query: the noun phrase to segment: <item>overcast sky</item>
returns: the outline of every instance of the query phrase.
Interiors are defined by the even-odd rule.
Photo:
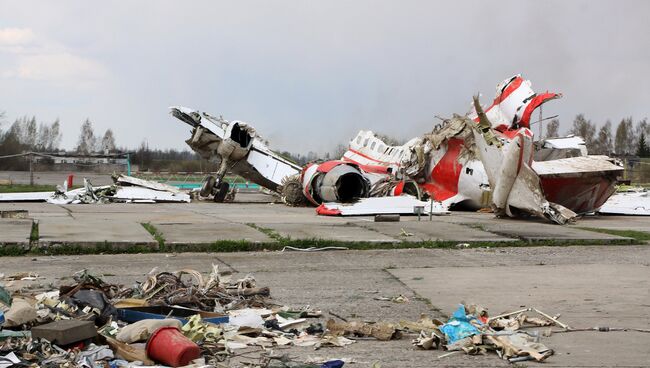
[[[650,1],[332,1],[26,1],[0,1],[0,111],[6,111],[4,129],[18,116],[35,115],[39,121],[50,122],[59,117],[63,128],[63,147],[74,148],[82,120],[90,118],[99,134],[112,127],[119,146],[136,147],[145,138],[153,148],[186,148],[184,140],[189,138],[188,127],[168,115],[168,105],[182,105],[252,123],[274,148],[297,152],[324,151],[352,138],[359,129],[369,129],[402,138],[414,137],[432,128],[435,116],[467,112],[473,94],[481,91],[483,104],[494,98],[496,83],[519,72],[532,81],[534,90],[562,92],[565,98],[545,105],[543,115],[559,114],[565,131],[576,114],[582,112],[598,124],[632,115],[636,120],[650,115]]]

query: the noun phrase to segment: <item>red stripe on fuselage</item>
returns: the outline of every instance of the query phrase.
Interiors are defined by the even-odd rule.
[[[421,186],[437,201],[442,201],[452,197],[458,194],[458,187],[459,179],[462,169],[462,165],[457,161],[463,144],[463,139],[452,138],[447,141],[447,150],[444,155],[431,172],[431,180]]]

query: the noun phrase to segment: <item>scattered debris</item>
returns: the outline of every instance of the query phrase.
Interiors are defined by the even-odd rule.
[[[347,216],[366,215],[389,214],[416,214],[415,209],[419,207],[424,207],[422,214],[445,215],[451,214],[448,208],[439,202],[433,201],[421,201],[414,197],[409,195],[403,195],[394,197],[381,197],[363,198],[354,202],[346,203],[333,202],[327,203],[322,203],[317,209],[318,215],[336,215]]]
[[[633,188],[625,191],[618,192],[609,198],[605,203],[598,211],[599,213],[606,214],[635,215],[650,216],[650,191],[642,188]]]
[[[15,193],[0,193],[0,202],[14,202],[19,201],[46,202],[56,204],[80,204],[117,202],[126,203],[151,203],[166,202],[189,203],[191,195],[181,192],[178,188],[161,183],[136,178],[120,174],[113,177],[114,185],[94,187],[85,177],[83,188],[68,190],[67,185],[57,186],[57,190],[53,192]]]
[[[151,271],[144,280],[128,287],[109,283],[83,269],[72,276],[74,283],[34,295],[18,293],[13,294],[1,287],[2,294],[0,351],[10,353],[0,357],[0,364],[41,366],[130,367],[160,363],[171,366],[183,366],[189,364],[207,367],[231,366],[228,362],[239,355],[238,350],[259,347],[264,349],[283,346],[341,347],[355,342],[337,331],[326,330],[323,324],[313,320],[322,317],[321,312],[310,307],[292,308],[275,304],[271,301],[269,288],[258,286],[253,275],[236,278],[220,273],[216,264],[207,276],[195,270],[185,269],[174,272]],[[327,360],[316,367],[342,367],[343,360]],[[257,354],[261,362],[267,359],[272,350],[260,350]],[[369,331],[383,339],[377,324]],[[15,274],[10,279],[21,280],[23,275]]]
[[[522,329],[525,323],[535,326],[561,325],[568,327],[555,319],[533,308],[528,308],[510,313],[503,314],[489,319],[486,308],[476,305],[465,305],[461,304],[445,324],[439,325],[431,324],[429,330],[422,329],[419,337],[413,340],[413,344],[422,349],[438,349],[443,348],[450,351],[461,351],[471,355],[482,354],[495,350],[499,356],[512,362],[534,360],[540,362],[553,355],[553,351],[539,342],[539,334]],[[529,317],[522,313],[529,311],[534,311],[547,317],[547,321]],[[438,356],[442,358],[452,354],[448,353]]]
[[[349,320],[331,311],[328,313],[340,320],[329,319],[324,323],[321,311],[311,307],[293,308],[272,303],[269,288],[258,286],[252,275],[234,279],[230,274],[221,274],[216,264],[207,276],[191,268],[172,272],[160,272],[154,269],[143,280],[128,287],[109,283],[85,270],[75,273],[71,284],[47,291],[40,290],[34,295],[0,289],[5,295],[0,306],[0,353],[0,366],[87,367],[134,367],[159,364],[174,366],[190,365],[200,367],[252,366],[237,359],[256,360],[255,367],[340,367],[353,359],[310,358],[305,361],[296,361],[287,354],[275,355],[276,351],[294,346],[318,349],[342,347],[367,339],[386,341],[411,336],[413,345],[422,350],[438,349],[447,350],[439,359],[456,354],[486,354],[492,351],[511,362],[532,360],[544,362],[554,351],[543,344],[540,339],[548,334],[578,331],[633,331],[650,333],[644,329],[604,327],[574,329],[559,320],[559,315],[552,316],[535,308],[524,308],[490,317],[487,309],[478,304],[460,305],[446,323],[423,315],[416,321],[403,320],[398,323],[383,321],[370,322]],[[410,302],[403,294],[392,297],[377,297],[373,299],[398,303]],[[371,290],[364,292],[375,294],[380,291]],[[554,325],[562,329],[551,330]]]

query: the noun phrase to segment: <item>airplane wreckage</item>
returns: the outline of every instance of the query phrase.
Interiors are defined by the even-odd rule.
[[[199,195],[223,202],[233,191],[224,179],[226,172],[232,172],[279,195],[286,204],[294,206],[314,204],[319,215],[353,215],[387,213],[446,213],[449,208],[477,209],[490,206],[497,216],[539,216],[561,225],[573,220],[579,215],[598,211],[614,193],[617,179],[623,172],[623,166],[611,157],[588,155],[583,140],[578,137],[557,138],[534,142],[530,117],[539,106],[562,95],[549,92],[538,94],[531,90],[531,82],[517,75],[498,84],[496,96],[489,107],[483,108],[475,96],[472,111],[465,116],[455,115],[435,127],[431,132],[415,138],[400,146],[389,146],[370,131],[360,131],[339,160],[309,163],[303,168],[273,152],[250,124],[239,121],[229,121],[185,107],[171,107],[171,115],[192,127],[191,137],[185,142],[203,158],[219,163],[218,171],[203,182]]]
[[[606,156],[589,155],[582,138],[573,136],[534,141],[530,118],[537,107],[562,95],[549,92],[538,94],[532,90],[530,82],[517,75],[498,84],[494,101],[485,109],[474,96],[472,110],[464,116],[456,115],[444,120],[431,131],[398,146],[390,146],[370,131],[361,130],[350,142],[347,150],[340,159],[323,162],[313,162],[301,167],[271,150],[250,124],[240,121],[230,121],[185,107],[170,107],[171,114],[191,127],[191,137],[185,142],[203,158],[220,164],[217,173],[207,176],[198,192],[199,197],[210,198],[217,202],[232,201],[237,191],[224,178],[229,171],[274,193],[290,206],[315,205],[318,215],[433,214],[448,214],[450,209],[476,210],[489,207],[498,217],[538,216],[559,224],[570,222],[580,215],[596,212],[611,214],[650,215],[650,192],[643,191],[615,194],[617,179],[623,174],[623,166],[616,160]],[[69,190],[64,186],[53,192],[0,194],[0,201],[43,201],[59,204],[124,202],[133,203],[190,202],[190,196],[174,187],[122,175],[114,178],[115,185],[95,187],[85,180],[84,188]]]

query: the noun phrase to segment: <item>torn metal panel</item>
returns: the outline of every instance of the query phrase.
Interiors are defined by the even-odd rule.
[[[0,202],[41,202],[45,201],[52,196],[55,192],[20,192],[18,193],[0,193]]]
[[[491,122],[491,127],[499,130],[506,129],[515,129],[521,127],[530,128],[530,119],[533,111],[543,104],[551,100],[561,98],[562,94],[549,92],[537,94],[532,90],[530,81],[524,79],[518,74],[498,84],[496,90],[496,95],[492,104],[484,110],[487,118]],[[470,118],[476,120],[477,116],[477,109],[470,113]]]
[[[587,213],[595,211],[602,206],[615,191],[615,186],[618,177],[622,177],[624,169],[617,160],[604,156],[586,156],[539,162],[533,162],[533,168],[540,178],[545,197],[548,201],[560,204],[578,213]]]
[[[583,138],[571,135],[571,136],[556,138],[549,138],[536,142],[535,143],[536,150],[535,153],[535,161],[547,161],[573,157],[579,157],[588,155],[586,144]]]
[[[542,190],[539,177],[531,167],[533,150],[532,131],[522,127],[512,139],[497,143],[493,138],[494,133],[491,128],[487,129],[489,122],[478,101],[478,97],[474,97],[474,103],[481,124],[473,126],[475,140],[479,150],[481,160],[486,170],[492,190],[492,207],[497,215],[516,216],[518,210],[544,217],[559,224],[567,223],[575,218],[576,214],[564,207],[547,201]]]
[[[594,155],[589,156],[575,157],[541,162],[533,161],[532,168],[541,176],[569,176],[569,175],[582,177],[586,175],[600,175],[604,173],[611,173],[617,175],[622,174],[624,169],[621,163],[617,160],[606,156]]]
[[[412,196],[404,195],[403,196],[387,197],[376,197],[364,198],[352,203],[344,203],[334,202],[324,203],[316,209],[319,215],[330,215],[353,216],[365,215],[388,214],[399,214],[412,215],[417,213],[415,208],[420,208],[423,214],[445,215],[450,213],[447,207],[440,202],[432,201],[422,201]]]
[[[11,193],[11,195],[0,194],[0,201],[43,201],[54,204],[80,204],[107,203],[112,201],[142,203],[171,202],[190,202],[190,198],[189,194],[182,192],[177,188],[164,184],[123,175],[115,178],[117,185],[112,185],[95,187],[84,177],[84,187],[66,191],[65,187],[57,186],[56,192],[18,193]]]
[[[646,190],[639,190],[635,191],[632,191],[617,193],[610,197],[598,211],[599,213],[606,214],[633,215],[646,216],[650,216],[650,191]]]
[[[425,195],[450,206],[461,204],[466,207],[476,209],[486,205],[489,197],[489,183],[481,163],[478,159],[471,130],[467,125],[464,117],[455,115],[450,119],[446,119],[431,132],[409,141],[401,146],[389,146],[370,131],[361,131],[350,143],[350,147],[344,155],[343,159],[360,165],[363,170],[368,166],[383,166],[389,171],[373,183],[372,195],[383,194],[395,195],[385,188],[386,182],[414,182],[420,188],[407,192],[420,197]],[[373,179],[367,172],[366,177]]]
[[[173,193],[181,193],[180,189],[174,186],[154,181],[147,180],[141,179],[134,177],[121,174],[114,178],[115,183],[123,186],[127,186],[131,185],[141,187],[148,188],[159,191],[165,191]]]
[[[126,186],[124,187],[118,187],[116,191],[112,196],[108,197],[111,201],[144,203],[161,202],[180,202],[189,203],[191,199],[188,193],[174,193],[166,191],[162,191],[154,190],[149,188],[132,186]]]

